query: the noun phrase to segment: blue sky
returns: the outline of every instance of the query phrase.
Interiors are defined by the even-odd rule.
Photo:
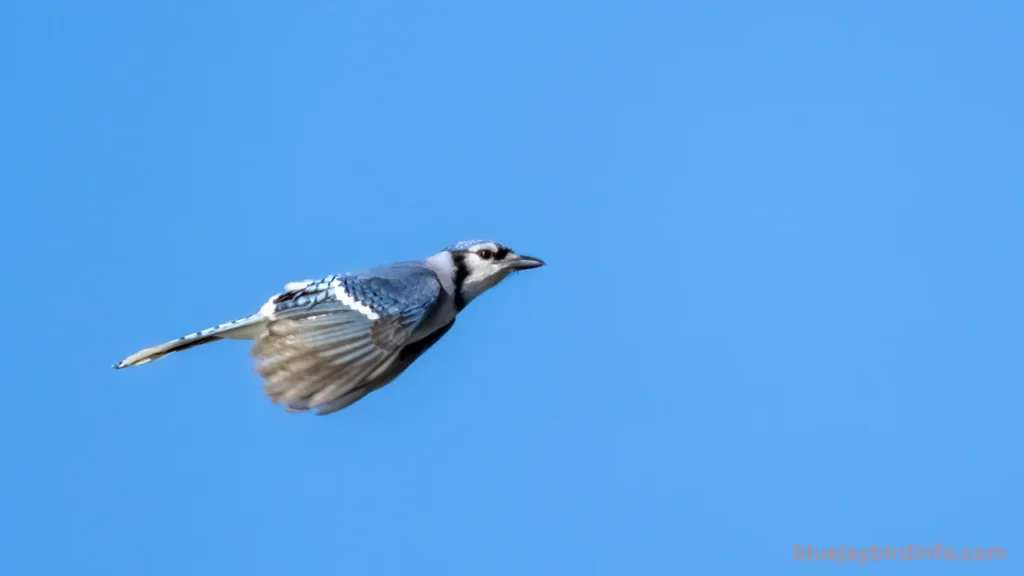
[[[4,189],[5,406],[0,439],[0,571],[6,574],[425,574],[820,574],[825,566],[793,561],[794,545],[1006,547],[1011,560],[1000,564],[878,563],[874,574],[1019,574],[1022,545],[1022,275],[1024,5],[1013,2],[293,2],[15,2],[0,8],[0,189]],[[546,268],[516,276],[472,304],[447,336],[396,382],[333,417],[288,414],[265,398],[244,342],[224,342],[119,373],[109,366],[136,349],[250,313],[287,282],[427,256],[456,240],[491,237],[549,262]]]

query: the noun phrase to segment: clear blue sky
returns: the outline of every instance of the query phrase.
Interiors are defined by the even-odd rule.
[[[14,2],[0,8],[0,187],[3,191],[4,413],[0,421],[0,573],[15,575],[345,574],[350,575],[811,574],[826,566],[794,563],[793,546],[1006,546],[1011,561],[985,565],[891,563],[864,568],[874,574],[1020,574],[1022,499],[1024,124],[1024,4],[1017,2],[335,2]],[[548,260],[548,268],[516,276],[469,306],[452,332],[396,382],[333,417],[288,414],[265,398],[244,342],[224,342],[119,373],[109,366],[139,348],[250,313],[287,282],[427,256],[456,240],[489,237]]]

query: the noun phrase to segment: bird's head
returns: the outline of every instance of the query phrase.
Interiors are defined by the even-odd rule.
[[[518,254],[508,247],[494,241],[474,240],[460,242],[444,250],[450,255],[454,269],[454,281],[456,292],[456,306],[460,310],[472,300],[487,290],[495,286],[507,277],[510,273],[544,266],[544,262],[537,258]]]

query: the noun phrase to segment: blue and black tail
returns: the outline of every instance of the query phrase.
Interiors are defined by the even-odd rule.
[[[216,326],[152,347],[144,349],[124,359],[113,367],[118,369],[145,364],[151,362],[171,353],[181,351],[217,340],[226,339],[233,339],[252,340],[257,338],[261,332],[264,318],[260,313],[255,315]]]

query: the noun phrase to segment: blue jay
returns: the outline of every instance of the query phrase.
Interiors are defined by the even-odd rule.
[[[113,366],[117,369],[144,364],[169,354],[221,339],[253,340],[257,371],[271,400],[294,412],[316,410],[319,415],[331,414],[347,407],[394,380],[453,326],[457,314],[479,295],[501,282],[512,272],[544,266],[543,260],[522,255],[494,241],[466,241],[455,244],[421,262],[403,262],[352,274],[331,275],[317,281],[308,280],[286,284],[284,291],[270,298],[255,315],[209,328],[136,353]]]

